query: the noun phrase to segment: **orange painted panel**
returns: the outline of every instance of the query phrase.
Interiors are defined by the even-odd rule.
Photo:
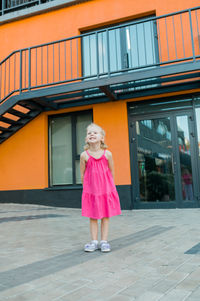
[[[115,168],[115,183],[118,185],[127,185],[131,183],[130,168],[129,142],[128,133],[127,107],[126,102],[120,101],[115,103],[111,102],[106,104],[101,104],[95,105],[93,113],[94,117],[94,122],[101,126],[105,130],[106,134],[106,138],[105,140],[108,145],[109,150],[112,152],[114,160]]]
[[[59,112],[54,111],[47,113],[43,113],[3,143],[0,146],[0,190],[9,190],[32,189],[40,189],[48,187],[48,115],[54,114]],[[87,107],[66,109],[60,110],[59,113],[65,113],[79,110],[91,109],[91,106],[85,106]]]
[[[19,131],[2,144],[0,146],[0,190],[10,190],[27,189],[42,188],[47,187],[48,183],[48,152],[47,137],[48,133],[47,122],[47,118],[45,114],[42,114]]]

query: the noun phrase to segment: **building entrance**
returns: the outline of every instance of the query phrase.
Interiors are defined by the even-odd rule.
[[[195,110],[190,109],[186,110],[171,111],[166,112],[145,114],[130,117],[130,135],[132,175],[133,197],[133,208],[168,208],[199,207],[200,193],[200,183],[199,154],[198,144],[199,142],[197,126],[198,115],[195,116]]]

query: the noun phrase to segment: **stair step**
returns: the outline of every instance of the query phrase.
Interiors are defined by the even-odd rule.
[[[0,116],[0,121],[13,125],[20,123],[20,120],[17,121],[3,116]]]
[[[32,120],[45,110],[45,104],[43,107],[41,104],[34,100],[22,100],[24,101],[19,101],[15,103],[8,103],[7,108],[6,106],[4,111],[3,109],[0,118],[0,144],[1,144]]]

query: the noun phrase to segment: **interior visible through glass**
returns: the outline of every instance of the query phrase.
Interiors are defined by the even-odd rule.
[[[195,112],[196,110],[196,116],[197,128],[198,138],[198,142],[199,156],[199,160],[200,158],[200,108],[196,108]]]
[[[83,37],[82,42],[83,64],[83,72],[84,76],[97,76],[97,73],[103,75],[109,72],[116,74],[123,69],[131,68],[132,69],[146,66],[150,66],[156,63],[156,51],[155,44],[158,42],[155,38],[155,27],[153,21],[146,21],[139,24],[128,25],[120,28],[109,29],[109,28],[97,33],[92,33]]]
[[[77,116],[76,127],[76,155],[78,155],[79,156],[84,149],[86,133],[86,129],[88,125],[92,122],[92,116],[89,112],[89,114],[84,114]],[[76,179],[76,184],[81,184],[80,165],[80,160],[79,158],[75,161]]]
[[[178,116],[177,119],[178,142],[179,150],[180,164],[181,172],[182,192],[182,194],[183,200],[187,200],[191,201],[194,199],[193,188],[192,170],[191,159],[191,151],[190,138],[188,124],[188,116]]]
[[[166,117],[166,118],[143,120],[136,122],[137,141],[138,143],[137,149],[138,167],[139,173],[140,195],[140,201],[151,202],[163,202],[174,201],[175,199],[174,176],[172,164],[172,143],[170,122],[170,118]]]
[[[59,118],[54,118],[51,122],[51,169],[52,175],[51,179],[52,181],[52,185],[56,185],[71,184],[73,183],[72,168],[72,142],[71,117],[69,116]]]

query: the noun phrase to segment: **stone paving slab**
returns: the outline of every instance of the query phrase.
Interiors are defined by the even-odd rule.
[[[101,300],[106,301],[195,301],[200,300],[200,255],[198,247],[200,243],[200,209],[176,209],[123,211],[121,216],[117,216],[111,219],[109,239],[112,249],[111,253],[103,254],[99,251],[87,254],[83,250],[84,244],[89,241],[89,220],[81,216],[81,210],[75,209],[49,207],[32,205],[0,204],[0,222],[1,226],[0,237],[1,246],[0,251],[0,301],[91,301]]]

